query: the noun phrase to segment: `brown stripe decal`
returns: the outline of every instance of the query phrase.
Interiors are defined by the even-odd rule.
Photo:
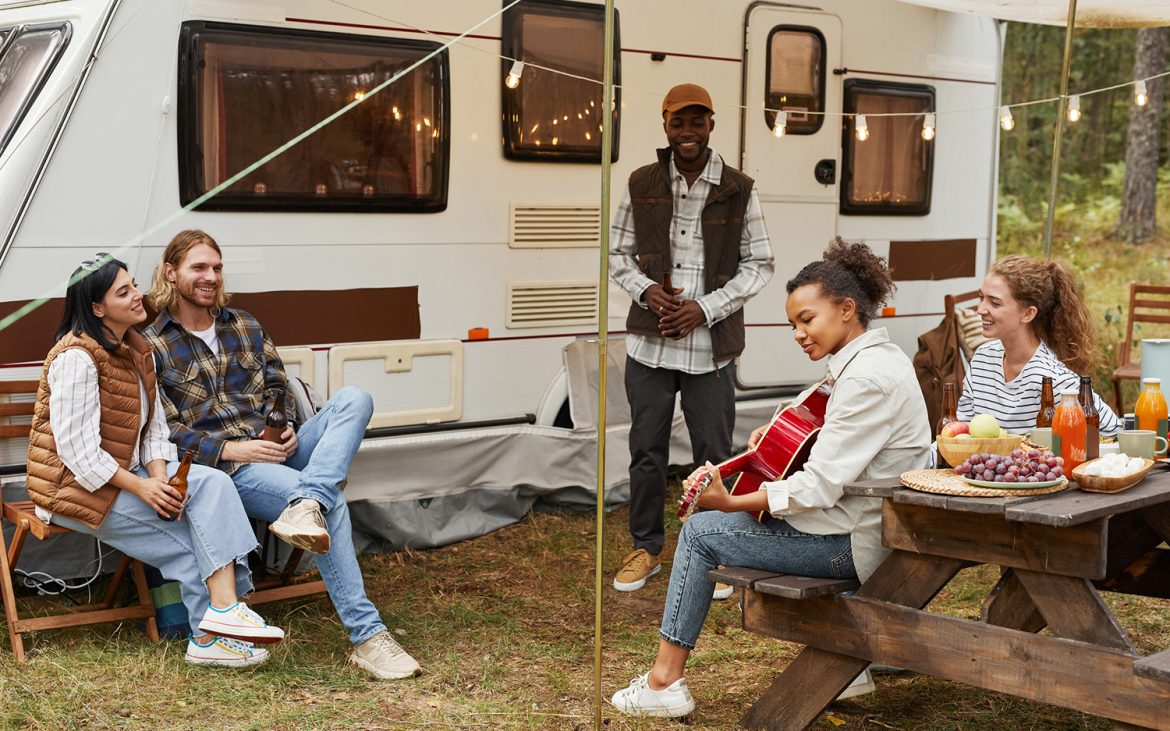
[[[278,291],[234,294],[230,305],[250,312],[257,318],[278,346],[310,345],[315,344],[418,339],[421,331],[417,287],[396,287],[337,290],[297,291]]]
[[[0,363],[43,361],[55,341],[53,336],[62,316],[64,298],[53,298],[15,322],[10,326],[0,332]],[[0,318],[8,315],[27,304],[28,300],[10,302],[0,302]]]
[[[955,240],[913,241],[890,241],[889,263],[895,281],[941,280],[954,278],[973,277],[976,273],[976,239],[959,239]]]
[[[278,346],[290,346],[315,344],[418,339],[421,331],[417,287],[396,287],[317,291],[278,291],[234,294],[230,305],[254,314]],[[0,333],[0,363],[41,361],[53,344],[53,335],[63,312],[63,298],[55,298],[30,313]],[[0,319],[24,305],[28,301],[0,302]]]

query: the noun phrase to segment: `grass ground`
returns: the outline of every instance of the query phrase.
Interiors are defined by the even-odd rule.
[[[6,639],[0,646],[0,729],[592,729],[593,659],[593,516],[533,514],[521,523],[477,539],[434,551],[365,556],[361,560],[369,593],[404,646],[422,662],[425,674],[412,680],[378,684],[344,663],[348,645],[328,601],[322,597],[266,605],[261,612],[289,633],[267,665],[253,670],[211,670],[185,665],[179,640],[154,647],[134,625],[104,625],[32,635],[29,662],[20,666],[10,660]],[[834,705],[815,729],[1108,729],[1100,719],[909,673],[879,677],[877,693]],[[735,600],[715,603],[688,674],[699,707],[687,722],[624,719],[605,706],[606,729],[729,729],[800,648],[742,632]],[[607,696],[648,667],[653,656],[668,570],[639,593],[623,594],[604,588],[604,691]],[[1107,596],[1142,651],[1170,647],[1170,608],[1164,602]],[[963,617],[978,614],[980,597],[997,578],[990,569],[968,570],[932,604],[932,610]],[[625,509],[606,516],[605,566],[615,567],[625,550]],[[669,527],[668,553],[679,525]]]
[[[7,640],[0,636],[0,729],[592,729],[593,669],[593,516],[533,514],[520,523],[490,535],[438,550],[361,557],[368,591],[403,645],[423,663],[425,675],[413,680],[378,684],[344,663],[349,646],[327,599],[318,597],[262,607],[263,614],[289,632],[267,665],[249,672],[196,669],[183,663],[183,642],[152,646],[135,626],[104,625],[32,635],[28,664],[12,663]],[[816,723],[816,729],[1108,729],[1110,724],[1092,717],[913,674],[879,677],[877,693],[836,705]],[[741,631],[735,601],[715,603],[688,674],[699,707],[688,722],[626,720],[605,707],[606,729],[729,729],[798,650],[796,646],[752,636]],[[1121,333],[1127,281],[1168,281],[1167,237],[1135,248],[1111,241],[1105,216],[1063,212],[1052,253],[1080,271],[1108,359]],[[607,582],[626,549],[625,510],[606,517],[603,687],[606,697],[648,667],[654,652],[669,567],[642,591],[631,595],[615,593]],[[1170,603],[1106,594],[1119,619],[1144,654],[1170,646]],[[981,597],[997,578],[989,568],[968,569],[933,603],[931,610],[958,616],[977,616]],[[1040,254],[1037,225],[1001,225],[1000,253]],[[1106,395],[1110,359],[1097,370],[1098,390]],[[669,525],[671,542],[679,525]]]

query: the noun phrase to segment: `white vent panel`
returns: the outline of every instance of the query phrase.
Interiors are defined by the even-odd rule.
[[[596,203],[562,203],[512,202],[510,206],[510,234],[509,247],[514,248],[542,248],[597,247],[600,240],[600,205]]]
[[[596,325],[598,309],[597,281],[577,281],[537,282],[513,282],[507,284],[507,328],[527,328],[590,325]]]

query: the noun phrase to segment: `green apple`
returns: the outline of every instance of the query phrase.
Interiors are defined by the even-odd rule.
[[[957,439],[972,439],[971,435],[965,432],[956,435],[952,438]]]
[[[996,438],[1000,436],[1001,432],[1001,428],[997,420],[993,415],[986,413],[982,413],[975,416],[971,421],[969,427],[970,434],[974,438]]]

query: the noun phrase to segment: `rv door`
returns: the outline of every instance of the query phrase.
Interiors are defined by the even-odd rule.
[[[794,343],[785,312],[785,283],[809,262],[815,260],[836,231],[840,134],[841,86],[832,69],[840,67],[841,20],[837,15],[757,4],[747,16],[741,169],[755,180],[776,261],[774,280],[746,306],[747,346],[739,364],[738,379],[743,387],[802,384],[821,378],[825,364],[810,362]]]

